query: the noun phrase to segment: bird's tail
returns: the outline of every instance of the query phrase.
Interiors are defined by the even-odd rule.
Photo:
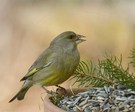
[[[25,95],[28,90],[32,85],[32,82],[28,80],[26,80],[23,85],[21,89],[9,102],[11,102],[15,100],[15,99],[22,100],[23,100]]]

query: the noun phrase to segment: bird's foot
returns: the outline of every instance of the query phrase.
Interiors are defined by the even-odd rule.
[[[67,93],[66,89],[58,85],[55,86],[59,88],[56,89],[56,93],[59,95],[63,95],[66,96],[67,94]]]

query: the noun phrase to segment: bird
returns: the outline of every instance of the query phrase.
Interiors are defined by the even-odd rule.
[[[24,81],[24,82],[21,88],[17,94],[8,102],[11,102],[15,100],[15,99],[19,100],[23,100],[26,93],[29,89],[31,87],[34,85],[38,85],[45,89],[46,91],[48,90],[44,87],[52,86],[56,86],[62,83],[68,79],[73,75],[76,69],[79,64],[80,60],[80,54],[77,47],[79,43],[80,43],[86,40],[84,38],[85,36],[74,33],[76,32],[70,31],[65,31],[54,38],[47,49],[45,49],[28,70],[27,74],[19,81]]]

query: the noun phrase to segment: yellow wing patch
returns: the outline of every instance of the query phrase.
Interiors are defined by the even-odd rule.
[[[29,71],[20,81],[26,80],[28,77],[32,76],[36,73],[44,68],[48,67],[51,63],[50,61],[49,63],[44,65],[43,67],[38,68],[34,68]]]

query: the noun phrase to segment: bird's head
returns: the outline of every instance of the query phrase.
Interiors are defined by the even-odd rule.
[[[83,39],[85,36],[77,34],[71,31],[67,31],[65,32],[64,32],[58,35],[51,43],[51,45],[59,45],[63,47],[66,46],[64,47],[69,46],[73,46],[71,45],[76,46],[80,43],[86,40]]]

